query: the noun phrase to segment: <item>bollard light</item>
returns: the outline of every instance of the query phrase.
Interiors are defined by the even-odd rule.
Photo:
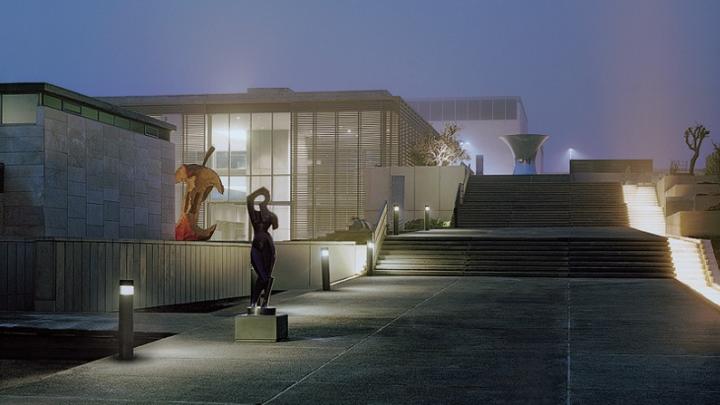
[[[429,225],[430,219],[430,209],[429,205],[425,205],[424,214],[424,229],[425,231],[429,230],[429,229],[430,223]]]
[[[119,358],[122,360],[131,360],[134,355],[133,353],[134,341],[133,311],[134,285],[133,280],[120,280],[119,285],[119,313],[118,328]]]
[[[368,241],[367,244],[367,273],[368,275],[372,275],[374,268],[374,253],[375,245],[372,241]]]
[[[398,205],[394,203],[393,210],[393,235],[398,235],[399,233],[399,213],[400,209]]]
[[[329,249],[326,247],[321,248],[321,263],[322,281],[323,291],[330,291],[330,277],[329,254]]]

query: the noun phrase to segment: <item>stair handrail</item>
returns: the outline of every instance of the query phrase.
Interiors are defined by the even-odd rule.
[[[373,256],[372,254],[373,269],[375,265],[381,248],[386,236],[388,224],[387,220],[388,212],[388,201],[386,200],[384,205],[379,214],[376,224],[375,228],[371,236],[374,247]]]
[[[452,227],[457,228],[457,218],[459,207],[463,202],[464,196],[464,190],[465,188],[463,183],[458,183],[454,205],[452,221]]]
[[[464,203],[464,195],[466,191],[466,185],[468,182],[470,177],[473,173],[469,166],[468,167],[465,163],[461,163],[461,166],[465,168],[464,173],[463,182],[458,184],[454,205],[452,221],[452,227],[457,228],[457,218],[459,206]]]

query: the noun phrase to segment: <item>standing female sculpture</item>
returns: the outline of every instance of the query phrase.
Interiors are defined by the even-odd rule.
[[[257,276],[257,280],[251,293],[251,305],[249,309],[250,314],[258,312],[256,308],[262,296],[261,309],[259,313],[263,313],[262,309],[266,308],[269,301],[272,285],[273,278],[271,276],[274,266],[276,258],[275,248],[273,239],[268,231],[271,225],[274,230],[278,228],[278,217],[268,209],[268,204],[270,200],[270,192],[265,187],[261,187],[250,194],[247,198],[247,207],[249,218],[253,228],[254,234],[251,250],[251,264]],[[259,196],[263,196],[264,200],[259,203],[260,210],[255,210],[255,201]]]

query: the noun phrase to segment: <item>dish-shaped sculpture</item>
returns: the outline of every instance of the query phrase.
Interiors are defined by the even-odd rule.
[[[219,193],[224,194],[224,187],[217,173],[206,166],[207,161],[216,148],[210,147],[206,154],[202,165],[192,164],[183,164],[176,170],[175,177],[175,183],[184,183],[186,188],[182,204],[182,214],[175,228],[175,239],[182,241],[200,241],[209,240],[212,236],[216,228],[216,224],[204,229],[199,227],[197,223],[200,206],[205,201],[214,187]]]
[[[247,206],[248,214],[254,233],[250,254],[252,267],[257,277],[255,284],[252,289],[250,306],[247,314],[258,315],[275,315],[275,309],[268,306],[272,290],[273,278],[271,277],[276,259],[274,240],[269,232],[271,226],[273,230],[278,228],[278,217],[267,208],[270,201],[270,192],[265,187],[261,187],[250,194],[247,198]],[[264,199],[258,203],[260,210],[255,210],[255,200],[262,195]]]
[[[513,175],[530,175],[537,174],[535,163],[537,154],[540,148],[549,137],[548,135],[534,134],[515,134],[513,135],[505,135],[498,137],[510,148],[513,155],[514,163]]]

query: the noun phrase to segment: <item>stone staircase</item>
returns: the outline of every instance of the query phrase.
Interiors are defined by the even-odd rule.
[[[642,215],[633,211],[636,220],[644,215],[654,231],[654,210],[650,215],[644,207],[650,196],[647,189],[624,189],[619,183],[588,183],[572,182],[568,175],[535,175],[531,176],[470,176],[463,201],[457,211],[457,228],[419,232],[387,237],[379,254],[374,274],[383,275],[491,275],[514,276],[593,277],[674,277],[674,269],[666,237],[631,228],[625,199],[630,195],[634,207],[641,211]]]
[[[460,229],[438,230],[386,237],[375,268],[376,275],[445,275],[594,277],[673,277],[673,266],[668,250],[666,239],[627,228],[516,228],[487,233],[480,230]]]
[[[585,183],[571,182],[568,175],[551,175],[509,176],[470,176],[462,204],[458,207],[457,224],[459,228],[518,227],[609,226],[628,226],[628,215],[623,196],[623,191],[619,183]]]

